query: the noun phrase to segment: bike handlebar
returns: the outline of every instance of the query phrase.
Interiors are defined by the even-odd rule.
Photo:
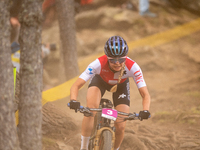
[[[125,120],[133,120],[137,118],[139,118],[139,114],[135,113],[127,113],[118,111],[117,110],[118,114],[126,116],[129,116],[125,118],[123,119]],[[88,108],[81,106],[80,105],[79,111],[82,113],[92,113],[89,111],[94,111],[101,112],[102,110],[102,108]],[[66,104],[69,106],[67,107],[70,107],[70,103]]]

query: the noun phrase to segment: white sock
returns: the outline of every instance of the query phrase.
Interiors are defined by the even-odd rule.
[[[119,150],[119,147],[116,149],[114,150]]]
[[[88,150],[88,146],[90,137],[86,137],[81,135],[81,149],[85,149]]]

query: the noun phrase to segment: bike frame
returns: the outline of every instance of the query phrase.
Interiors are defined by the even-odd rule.
[[[99,142],[101,136],[103,132],[103,131],[107,130],[110,131],[110,132],[112,136],[112,150],[114,150],[115,138],[115,128],[114,128],[110,126],[111,120],[106,118],[101,117],[101,120],[99,124],[97,124],[98,122],[95,124],[97,125],[93,127],[93,131],[94,130],[96,129],[97,131],[93,133],[91,140],[92,143],[93,141],[94,149],[95,150],[99,150],[100,147]],[[112,106],[113,106],[111,101],[107,99],[101,99],[101,101],[99,107],[100,109],[105,108],[112,108]],[[91,109],[94,110],[96,109]],[[96,112],[99,113],[101,112]]]

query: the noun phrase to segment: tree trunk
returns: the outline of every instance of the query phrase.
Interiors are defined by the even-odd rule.
[[[42,150],[42,136],[41,131],[42,115],[41,111],[42,107],[41,101],[42,83],[42,69],[41,46],[41,34],[42,12],[42,0],[22,0],[22,8],[20,13],[19,20],[21,24],[21,27],[19,41],[21,47],[20,56],[20,90],[19,113],[19,134],[20,146],[22,150]]]
[[[63,57],[63,61],[65,69],[65,75],[67,80],[68,80],[78,75],[79,73],[78,63],[77,60],[76,41],[75,21],[75,20],[74,1],[75,0],[56,0],[56,7],[58,15],[59,26],[60,32],[60,37],[62,45],[62,47],[61,56]]]
[[[4,1],[0,1],[0,36],[0,87],[0,149],[3,150],[18,150],[19,148],[18,144],[17,133],[15,122],[14,107],[14,102],[13,104],[14,98],[14,88],[13,71],[11,59],[10,37],[10,25],[9,18],[10,18],[8,9],[9,5],[9,1],[7,0],[2,0]]]

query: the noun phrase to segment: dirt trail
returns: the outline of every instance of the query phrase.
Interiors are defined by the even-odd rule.
[[[199,49],[200,45],[200,31],[170,43],[153,48],[147,47],[142,47],[135,49],[129,53],[129,57],[136,61],[141,67],[152,99],[150,112],[151,112],[151,119],[144,121],[132,121],[127,123],[126,131],[124,140],[121,146],[121,149],[126,150],[200,150],[200,63],[200,53]],[[146,36],[147,35],[166,30],[188,21],[197,17],[182,10],[177,11],[185,14],[183,18],[181,14],[172,14],[157,6],[150,7],[154,10],[159,10],[161,15],[165,16],[165,19],[161,17],[155,19],[143,18],[139,18],[137,12],[132,11],[133,15],[137,16],[135,22],[133,21],[132,27],[127,28],[127,30],[119,31],[118,27],[108,31],[107,29],[101,29],[89,30],[89,28],[79,29],[77,34],[78,40],[78,53],[83,57],[88,54],[87,52],[83,53],[83,49],[90,51],[89,48],[96,46],[96,51],[102,51],[103,43],[107,36],[119,34],[129,41]],[[43,123],[44,132],[43,136],[44,149],[49,150],[79,150],[80,144],[80,133],[81,121],[83,116],[79,113],[75,113],[66,106],[66,104],[69,100],[68,96],[67,98],[46,104],[42,109],[50,116],[45,116],[45,119],[52,120],[50,125]],[[131,112],[139,112],[142,108],[141,96],[140,96],[135,84],[131,78],[130,84],[131,90]],[[85,100],[87,85],[80,91],[79,95],[82,105],[85,105]],[[53,72],[52,61],[55,67],[60,62],[50,59],[49,63],[46,67],[49,72]],[[111,98],[111,94],[107,92],[104,97]],[[44,32],[44,36],[52,32],[48,28],[48,32]],[[58,74],[54,73],[50,75],[55,78]],[[57,24],[56,23],[51,27],[55,30]],[[159,27],[155,27],[155,22],[159,23]],[[171,12],[176,10],[168,8]],[[166,26],[166,20],[169,24]],[[82,41],[82,47],[79,45]],[[92,36],[92,39],[87,39]]]

